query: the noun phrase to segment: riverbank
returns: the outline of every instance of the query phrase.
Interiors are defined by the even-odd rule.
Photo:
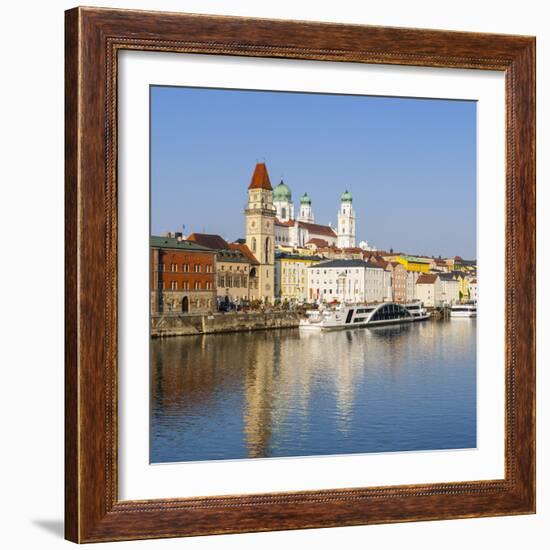
[[[299,326],[300,316],[299,312],[283,311],[268,311],[270,312],[224,313],[197,315],[175,315],[171,314],[155,315],[151,316],[151,338],[165,337],[236,332],[245,332],[284,328],[293,328]]]

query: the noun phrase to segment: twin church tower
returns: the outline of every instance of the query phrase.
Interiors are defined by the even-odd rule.
[[[341,202],[338,214],[338,226],[336,230],[329,225],[323,225],[315,223],[311,200],[306,192],[300,199],[300,210],[298,218],[294,218],[294,207],[290,188],[282,180],[273,190],[265,163],[257,163],[248,190],[248,202],[245,209],[246,229],[246,244],[253,253],[259,263],[256,274],[258,283],[258,297],[272,302],[274,298],[275,245],[295,247],[303,246],[313,241],[316,245],[336,246],[340,248],[355,248],[355,215],[352,205],[352,195],[346,190],[341,196]]]

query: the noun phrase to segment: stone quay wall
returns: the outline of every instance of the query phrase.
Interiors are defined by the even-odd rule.
[[[300,319],[300,314],[296,312],[282,311],[271,312],[229,313],[223,313],[196,315],[189,314],[185,315],[179,314],[159,314],[151,316],[151,337],[164,337],[190,335],[250,331],[298,327]]]

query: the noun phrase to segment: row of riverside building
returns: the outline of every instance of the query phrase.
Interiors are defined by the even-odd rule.
[[[413,256],[400,252],[376,250],[365,241],[355,245],[356,216],[352,204],[352,196],[347,190],[341,195],[337,227],[315,223],[311,198],[306,194],[302,196],[299,216],[295,218],[290,188],[282,182],[273,190],[265,163],[258,163],[255,168],[248,190],[248,202],[245,208],[245,238],[229,242],[218,235],[194,232],[185,236],[180,233],[170,233],[165,236],[152,236],[150,244],[151,288],[151,310],[153,314],[176,313],[203,313],[216,311],[222,302],[236,305],[285,303],[290,304],[345,302],[352,303],[394,301],[404,303],[419,299],[429,308],[477,300],[477,270],[475,261],[466,261],[459,257],[450,258]]]

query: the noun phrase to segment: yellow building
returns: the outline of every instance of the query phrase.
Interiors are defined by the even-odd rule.
[[[395,258],[395,260],[405,266],[406,270],[409,271],[419,272],[426,273],[430,271],[432,261],[429,259],[410,256],[400,256]]]
[[[459,282],[459,293],[461,302],[466,302],[470,300],[470,283],[472,279],[468,274],[460,272],[456,270],[452,272],[453,278]]]
[[[296,303],[302,303],[307,301],[307,268],[318,263],[323,260],[318,256],[278,253],[275,260],[275,281],[276,297],[282,302],[286,301]]]
[[[276,253],[282,253],[290,255],[309,256],[313,256],[317,255],[315,250],[310,248],[304,247],[297,247],[279,244],[275,246]]]

